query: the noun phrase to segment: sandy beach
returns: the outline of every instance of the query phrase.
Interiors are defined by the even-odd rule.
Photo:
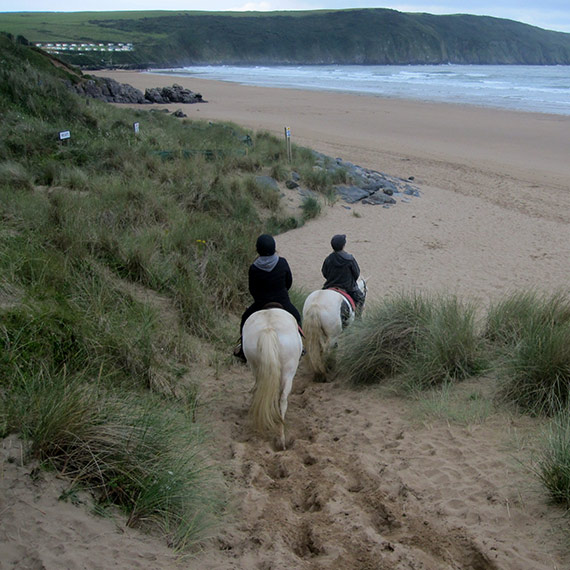
[[[387,99],[369,96],[253,87],[222,82],[131,72],[99,72],[143,90],[147,87],[179,84],[201,94],[208,103],[184,106],[187,117],[211,120],[229,120],[252,129],[263,129],[283,137],[284,126],[290,127],[293,142],[354,163],[405,179],[413,176],[423,197],[388,209],[358,205],[350,210],[337,206],[325,210],[325,215],[303,228],[278,237],[278,248],[291,264],[296,282],[310,290],[321,287],[320,263],[330,250],[329,239],[335,233],[347,233],[347,249],[356,256],[364,276],[371,277],[370,294],[374,299],[395,288],[443,289],[486,303],[513,288],[537,288],[550,291],[567,285],[570,264],[570,117]],[[181,105],[167,106],[174,111]]]
[[[531,470],[540,435],[541,421],[493,410],[465,422],[421,413],[426,402],[405,402],[376,389],[352,391],[338,381],[315,385],[302,361],[289,402],[287,425],[291,446],[277,454],[269,443],[251,434],[246,420],[252,379],[247,367],[236,364],[221,372],[202,367],[204,407],[198,412],[211,428],[215,438],[214,456],[223,464],[232,498],[232,514],[198,553],[180,560],[158,539],[125,530],[119,522],[98,519],[81,507],[57,505],[61,484],[54,477],[32,485],[22,483],[30,469],[20,464],[18,442],[4,442],[0,483],[0,568],[91,569],[95,568],[321,570],[560,570],[570,568],[569,527],[563,511],[551,506]],[[142,89],[178,83],[204,96],[205,104],[167,106],[172,112],[180,108],[192,119],[223,120],[282,136],[285,125],[291,128],[293,142],[389,175],[414,180],[422,196],[390,207],[339,203],[324,207],[321,217],[276,238],[278,250],[290,263],[296,285],[311,290],[322,287],[320,268],[334,233],[347,233],[347,250],[354,254],[369,285],[369,303],[400,289],[454,293],[483,307],[509,291],[534,288],[545,293],[568,288],[570,262],[570,117],[384,99],[368,96],[250,87],[221,82],[132,72],[96,72]],[[475,402],[493,389],[490,377],[464,382],[462,402]]]

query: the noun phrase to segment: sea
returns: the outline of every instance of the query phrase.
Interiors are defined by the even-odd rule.
[[[372,66],[358,65],[347,66],[335,65],[289,66],[196,66],[152,71],[161,74],[226,81],[247,85],[363,94],[389,98],[462,104],[530,112],[570,115],[570,66],[480,65],[376,65]]]

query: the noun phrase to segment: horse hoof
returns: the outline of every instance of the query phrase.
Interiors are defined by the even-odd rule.
[[[276,436],[272,441],[272,446],[274,451],[277,452],[286,451],[294,446],[295,441],[294,436],[286,435],[284,439],[280,436]]]
[[[282,451],[286,451],[287,447],[286,442],[285,442],[279,438],[275,438],[274,442],[273,443],[273,447],[274,451],[278,452]]]

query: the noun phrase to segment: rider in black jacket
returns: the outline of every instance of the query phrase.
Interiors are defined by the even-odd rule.
[[[255,312],[263,309],[268,303],[278,303],[285,310],[294,316],[300,327],[301,323],[301,316],[290,300],[288,292],[292,284],[292,274],[288,263],[286,259],[277,255],[275,241],[273,237],[267,234],[263,234],[258,237],[256,244],[256,250],[259,255],[249,268],[249,290],[254,300],[253,304],[248,307],[242,316],[240,328],[240,335],[246,319]],[[235,356],[245,361],[241,344],[234,351]]]
[[[360,269],[356,260],[352,255],[344,251],[344,247],[346,243],[346,235],[342,234],[336,234],[331,240],[331,244],[333,251],[324,261],[322,267],[322,273],[326,280],[323,289],[334,288],[338,288],[344,290],[352,297],[355,302],[358,314],[360,313],[364,304],[365,296],[358,287],[357,281],[360,276]]]

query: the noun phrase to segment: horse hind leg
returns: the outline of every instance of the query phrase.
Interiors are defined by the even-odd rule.
[[[280,439],[281,449],[284,450],[286,449],[285,425],[285,416],[287,411],[288,405],[288,398],[292,389],[293,379],[295,372],[292,374],[286,374],[280,396],[279,405],[281,421],[280,424]]]
[[[341,326],[341,330],[343,330],[349,325],[351,321],[351,317],[353,316],[353,312],[347,301],[343,299],[340,309]]]
[[[319,371],[315,371],[313,377],[313,381],[316,383],[326,383],[327,381],[327,374],[324,372]]]
[[[280,427],[280,449],[284,451],[286,450],[286,443],[285,432],[284,423],[282,423]]]

